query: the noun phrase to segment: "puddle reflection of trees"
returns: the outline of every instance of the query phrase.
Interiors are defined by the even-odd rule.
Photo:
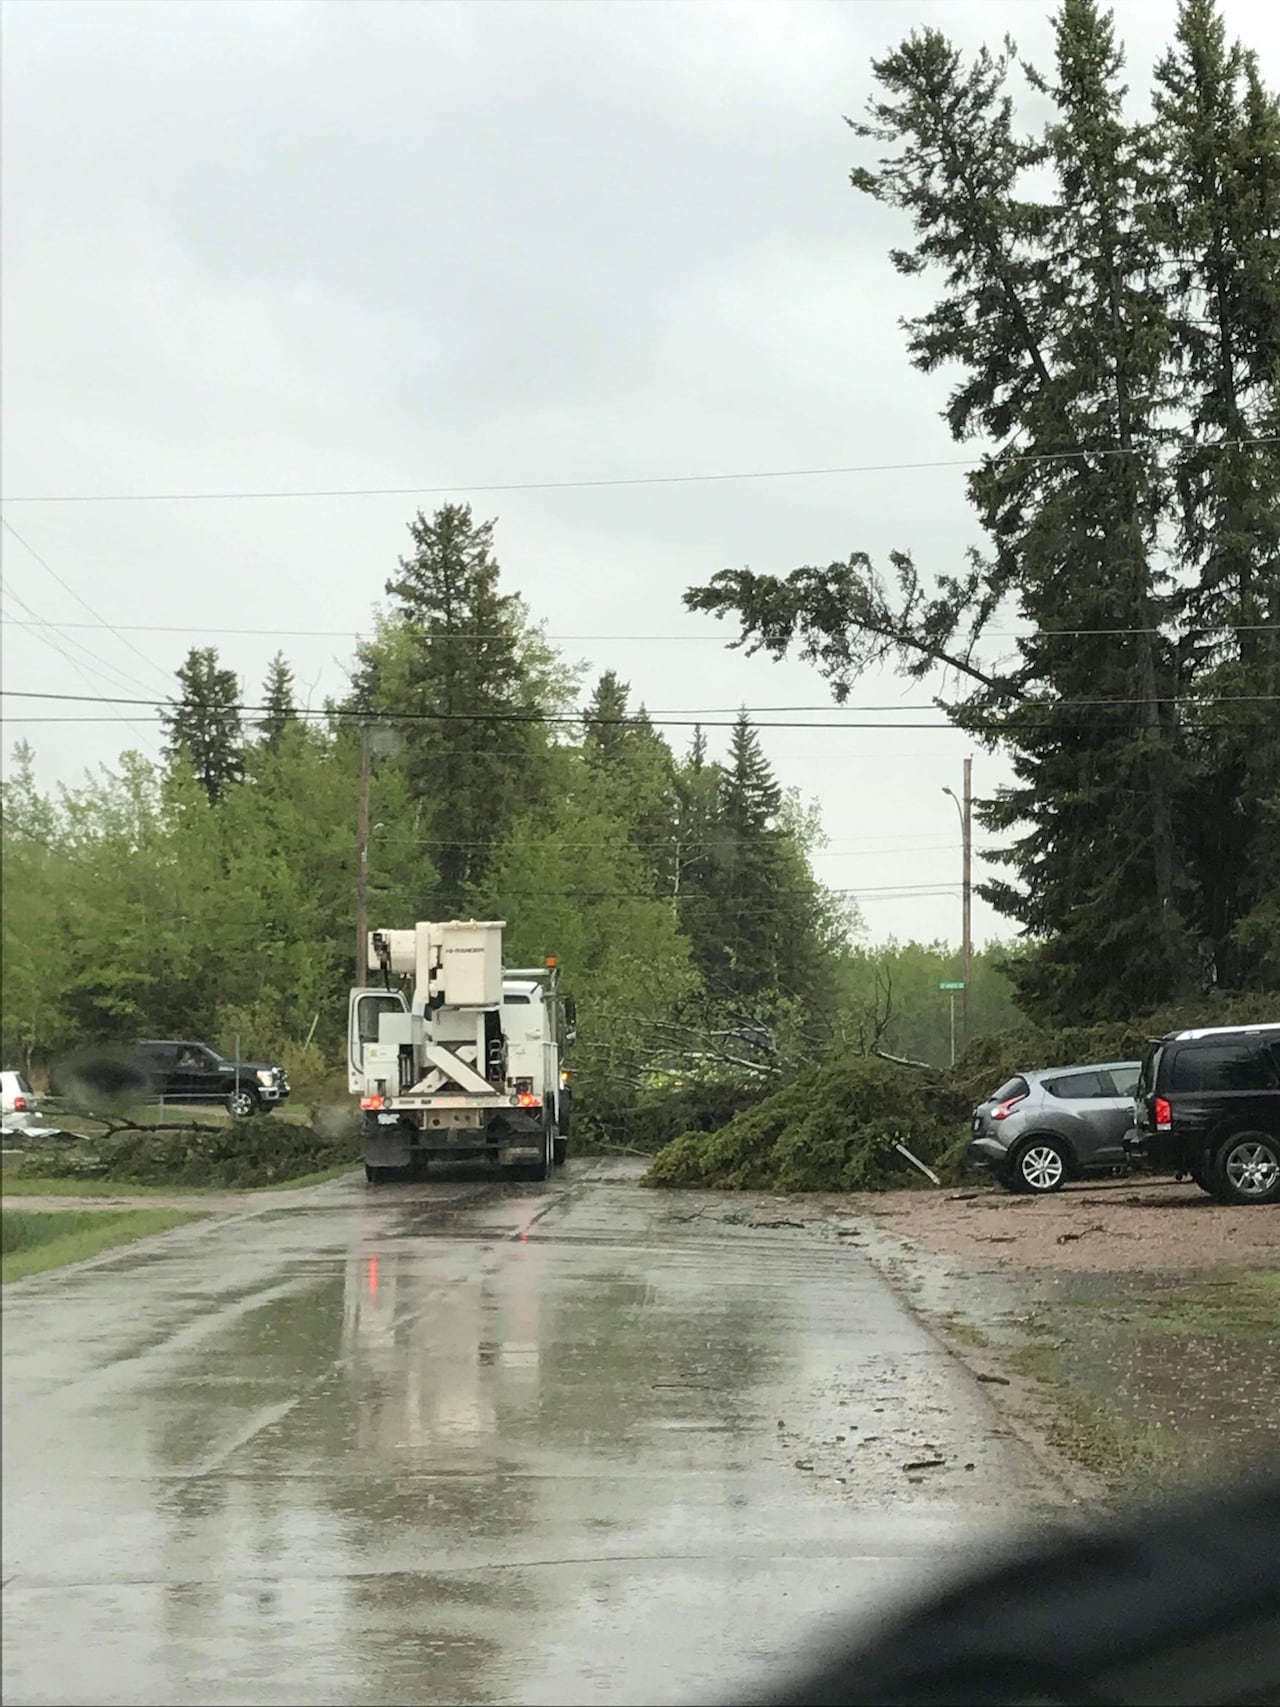
[[[459,1241],[430,1253],[385,1245],[249,1312],[173,1367],[140,1421],[159,1482],[156,1501],[164,1634],[197,1674],[230,1650],[242,1676],[351,1679],[351,1700],[413,1699],[429,1674],[432,1698],[465,1701],[493,1698],[494,1611],[540,1622],[554,1617],[553,1586],[535,1571],[505,1570],[497,1581],[485,1567],[536,1554],[539,1531],[564,1525],[562,1477],[635,1475],[699,1467],[746,1468],[754,1383],[779,1354],[777,1325],[762,1318],[758,1285],[724,1284],[652,1255],[653,1273],[637,1278],[550,1243],[482,1250]],[[571,1518],[598,1543],[610,1520],[589,1510],[589,1497]]]

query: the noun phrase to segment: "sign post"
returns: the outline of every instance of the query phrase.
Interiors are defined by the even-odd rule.
[[[949,992],[950,998],[950,1055],[951,1065],[954,1066],[956,1058],[956,1006],[955,991],[963,991],[967,994],[967,986],[964,980],[959,981],[943,981],[939,983],[939,989]]]

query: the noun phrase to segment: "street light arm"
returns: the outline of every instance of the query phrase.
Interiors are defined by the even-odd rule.
[[[961,824],[962,836],[966,829],[964,809],[958,796],[948,787],[943,787],[941,792],[950,797],[956,805]]]

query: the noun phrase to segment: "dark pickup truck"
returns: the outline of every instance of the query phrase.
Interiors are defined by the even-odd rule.
[[[177,1104],[223,1103],[233,1116],[244,1117],[271,1110],[287,1100],[290,1088],[286,1071],[278,1065],[230,1060],[205,1043],[177,1040],[148,1040],[138,1043],[132,1053],[132,1061],[145,1076],[152,1096]]]

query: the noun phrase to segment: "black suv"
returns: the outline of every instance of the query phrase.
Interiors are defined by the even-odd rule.
[[[229,1060],[205,1043],[167,1040],[149,1040],[138,1043],[133,1053],[134,1062],[147,1079],[151,1095],[176,1104],[223,1103],[233,1116],[244,1117],[279,1106],[288,1098],[290,1089],[286,1071],[278,1065]]]
[[[1280,1023],[1263,1025],[1178,1031],[1150,1043],[1141,1070],[1135,1099],[1135,1129],[1125,1143],[1131,1158],[1148,1168],[1187,1174],[1220,1202],[1236,1204],[1274,1203],[1280,1199]]]

